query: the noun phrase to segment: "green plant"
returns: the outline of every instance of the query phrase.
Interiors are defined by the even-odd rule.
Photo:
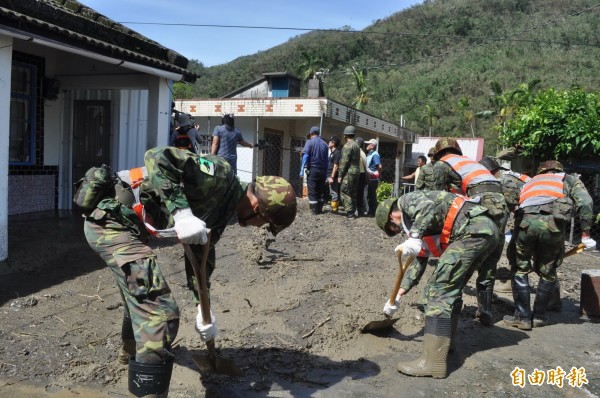
[[[383,201],[386,199],[391,197],[393,192],[393,184],[391,183],[381,181],[378,185],[376,192],[377,201],[378,203]]]

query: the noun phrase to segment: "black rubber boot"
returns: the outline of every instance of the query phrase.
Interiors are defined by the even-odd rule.
[[[119,351],[118,356],[118,362],[126,366],[129,362],[129,358],[136,355],[136,343],[133,330],[131,319],[128,315],[124,314],[122,322],[122,345]]]
[[[171,376],[172,372],[173,362],[169,361],[164,363],[143,363],[137,362],[132,356],[129,363],[129,373],[128,388],[132,397],[161,398],[166,398],[168,394]]]
[[[480,290],[478,285],[477,296],[478,308],[476,312],[475,318],[479,320],[483,325],[489,326],[493,325],[492,308],[493,286],[486,286],[484,290]]]
[[[309,206],[313,215],[317,215],[318,213],[318,204],[316,203],[310,203]]]
[[[545,311],[561,312],[562,310],[562,303],[560,293],[560,284],[558,278],[555,282],[555,286],[554,290],[547,307]]]
[[[556,282],[552,282],[541,279],[540,280],[537,287],[536,295],[534,303],[533,311],[532,324],[533,327],[542,327],[547,325],[547,319],[545,313],[554,293],[556,285]]]
[[[458,328],[458,323],[460,316],[462,310],[463,302],[462,298],[458,298],[453,304],[452,308],[451,319],[451,341],[449,349],[450,353],[454,352],[456,344],[456,332]]]
[[[503,320],[506,324],[524,330],[531,330],[532,326],[531,318],[530,289],[528,275],[513,275],[512,280],[513,298],[515,306],[515,312],[513,316],[508,315],[504,316]]]
[[[321,214],[323,213],[323,209],[324,203],[323,201],[319,201],[317,205],[317,214]]]
[[[410,362],[401,362],[397,364],[397,370],[404,374],[412,376],[427,376],[435,378],[447,378],[447,357],[451,340],[451,318],[426,317],[425,322],[424,349],[423,355],[419,358]]]

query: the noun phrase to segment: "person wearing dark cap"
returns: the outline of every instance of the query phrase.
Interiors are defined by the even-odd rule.
[[[313,214],[321,214],[325,198],[324,186],[325,188],[326,175],[328,164],[328,155],[329,149],[327,143],[321,139],[319,127],[314,126],[309,130],[310,138],[305,145],[302,154],[302,164],[299,176],[303,178],[306,169],[309,201],[310,208]]]
[[[363,138],[360,137],[355,140],[360,149],[360,155],[359,176],[357,192],[356,201],[357,213],[360,217],[367,214],[366,198],[365,200],[366,193],[366,189],[368,182],[368,177],[366,171],[367,167],[367,159],[365,151],[365,142]]]
[[[420,167],[420,170],[415,180],[415,190],[433,190],[435,185],[434,166],[436,161],[433,158],[434,151],[434,147],[429,149],[427,156],[429,160],[429,162]]]
[[[175,110],[175,127],[171,134],[169,144],[171,146],[190,151],[194,153],[198,153],[198,146],[202,143],[202,138],[199,131],[193,126],[191,115],[186,114]]]
[[[329,186],[331,198],[331,211],[335,213],[338,211],[339,198],[340,194],[340,184],[338,183],[339,163],[341,158],[340,141],[339,137],[335,136],[332,136],[329,141],[329,147],[330,151],[329,160],[329,164],[327,172],[327,181]]]
[[[356,131],[354,126],[349,125],[343,131],[344,137],[346,142],[342,149],[342,153],[340,163],[338,181],[341,185],[340,189],[342,202],[345,209],[347,218],[352,219],[356,218],[356,195],[358,187],[358,182],[360,170],[360,155],[361,149],[354,139]]]

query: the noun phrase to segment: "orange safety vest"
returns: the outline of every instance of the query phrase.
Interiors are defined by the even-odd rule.
[[[418,255],[418,257],[440,257],[449,245],[450,237],[454,223],[460,211],[466,202],[470,201],[467,197],[461,196],[457,196],[450,207],[445,219],[442,231],[442,233],[438,235],[434,235],[424,236],[422,240],[423,245],[421,250]]]
[[[527,176],[527,175],[512,171],[513,170],[508,170],[503,172],[504,175],[509,175],[518,179],[524,183],[527,183],[530,179],[531,181],[531,177]]]
[[[440,160],[448,164],[461,178],[462,182],[460,187],[462,191],[460,194],[466,195],[469,187],[484,182],[498,182],[498,180],[492,175],[488,169],[479,163],[467,157],[454,154],[450,154],[441,158]]]
[[[522,208],[529,206],[541,205],[550,203],[559,198],[565,197],[564,190],[564,173],[558,173],[554,174],[541,174],[534,177],[524,185],[519,198],[519,207]]]
[[[173,228],[162,230],[158,230],[152,225],[154,221],[150,215],[146,214],[144,207],[140,199],[140,190],[139,188],[144,178],[148,176],[146,167],[140,167],[128,170],[120,171],[117,174],[120,179],[130,185],[134,195],[135,201],[132,207],[132,209],[145,226],[149,234],[159,237],[175,237],[177,236]]]

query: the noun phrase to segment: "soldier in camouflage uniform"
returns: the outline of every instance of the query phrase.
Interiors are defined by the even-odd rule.
[[[465,197],[442,191],[413,191],[397,199],[393,198],[385,200],[377,207],[376,218],[377,225],[389,236],[398,235],[402,230],[410,237],[396,248],[396,252],[402,249],[403,257],[425,255],[427,251],[440,251],[441,255],[435,270],[425,289],[426,300],[425,316],[424,354],[417,360],[410,362],[400,362],[397,367],[399,372],[414,376],[431,376],[435,378],[445,378],[447,374],[447,356],[456,327],[462,303],[461,297],[462,292],[474,270],[479,267],[497,244],[499,237],[498,228],[488,215],[488,210]],[[391,306],[387,300],[383,312],[392,315],[398,307],[401,298],[416,282],[409,276],[422,274],[422,270],[408,271],[403,281],[396,302]],[[413,266],[418,266],[419,262],[413,262]]]
[[[462,151],[455,138],[445,137],[438,140],[435,145],[434,159],[435,189],[440,190],[455,191],[460,194],[474,198],[479,197],[481,205],[487,208],[489,216],[494,219],[499,230],[504,235],[509,213],[500,182],[482,165],[462,155]],[[492,310],[492,301],[496,270],[504,249],[504,240],[500,240],[483,266],[478,270],[478,276],[476,284],[478,307],[476,317],[484,325],[493,325]]]
[[[435,147],[429,148],[428,155],[427,155],[430,161],[421,167],[418,178],[415,183],[415,190],[433,190],[435,186],[434,165],[436,161],[433,158]]]
[[[263,176],[250,184],[241,182],[226,161],[214,155],[199,155],[172,147],[150,149],[145,155],[146,178],[142,168],[117,173],[122,178],[111,192],[85,217],[84,230],[89,244],[105,261],[115,276],[125,305],[125,315],[122,328],[123,346],[120,359],[136,356],[129,361],[130,392],[135,396],[167,397],[173,357],[171,347],[179,328],[179,309],[168,285],[156,261],[156,256],[147,244],[148,232],[161,234],[170,231],[183,243],[190,245],[197,259],[201,259],[209,228],[211,233],[207,270],[209,277],[215,267],[215,246],[233,214],[237,214],[240,226],[269,224],[270,231],[275,235],[293,222],[296,212],[296,198],[291,186],[284,178]],[[201,308],[198,304],[198,314],[195,325],[202,341],[212,340],[217,334],[215,315],[211,313],[212,323],[203,325]],[[188,282],[195,304],[199,303],[193,270],[186,256],[185,267]],[[137,201],[142,203],[145,212],[137,211]],[[139,190],[139,201],[135,197],[132,187]]]
[[[347,126],[343,132],[346,142],[342,149],[341,159],[339,165],[339,175],[338,180],[341,185],[340,189],[341,193],[341,199],[347,214],[347,218],[352,219],[356,217],[355,213],[357,209],[356,206],[356,200],[358,188],[360,169],[361,149],[354,139],[356,129],[352,126]]]
[[[516,212],[515,230],[507,251],[507,255],[511,266],[513,298],[515,303],[515,313],[511,316],[505,316],[504,320],[508,325],[525,330],[546,325],[546,310],[555,289],[557,277],[556,271],[562,262],[564,251],[565,229],[574,207],[578,215],[582,231],[581,240],[589,250],[596,248],[596,242],[588,235],[593,221],[592,199],[584,185],[577,177],[563,173],[563,165],[556,161],[545,161],[540,164],[537,175],[524,185],[520,195],[519,206]],[[530,290],[528,274],[533,271],[540,275],[532,313],[530,303]]]
[[[503,167],[494,159],[490,157],[485,157],[480,160],[480,164],[486,167],[494,177],[498,178],[502,186],[502,191],[510,213],[514,212],[519,203],[519,197],[521,189],[530,178],[526,175],[518,173]],[[505,267],[497,268],[494,290],[498,292],[512,292],[510,281],[510,273],[509,269]],[[505,236],[505,241],[508,242],[512,233],[512,228]]]

